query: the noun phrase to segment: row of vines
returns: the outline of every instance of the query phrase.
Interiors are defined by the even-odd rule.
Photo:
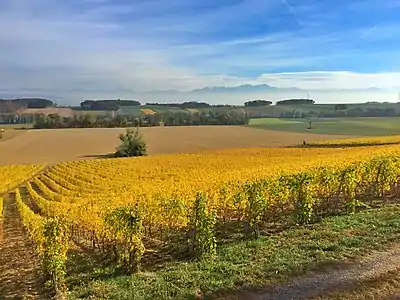
[[[68,228],[65,222],[57,218],[47,218],[34,213],[23,201],[21,196],[20,189],[15,189],[15,199],[22,223],[29,235],[31,239],[36,244],[36,252],[42,260],[44,273],[57,293],[63,292],[64,288],[65,265],[67,257],[67,253],[69,246]]]
[[[2,241],[3,237],[3,219],[4,201],[3,197],[0,196],[0,242]]]
[[[26,184],[28,195],[38,209],[43,219],[56,220],[54,240],[49,239],[45,233],[41,236],[46,238],[47,243],[34,237],[38,245],[45,245],[40,249],[59,249],[56,261],[61,262],[71,242],[86,242],[94,249],[111,258],[131,272],[138,271],[142,257],[151,246],[150,240],[168,244],[183,245],[191,255],[215,254],[220,236],[230,235],[229,223],[242,228],[243,235],[248,238],[256,238],[263,234],[263,229],[269,224],[276,222],[283,224],[305,224],[332,213],[355,213],[357,209],[373,205],[374,201],[392,196],[397,197],[400,192],[399,184],[400,174],[400,151],[394,146],[342,149],[259,149],[212,152],[201,154],[168,155],[130,159],[112,159],[63,163],[55,166]],[[38,232],[46,232],[42,224]],[[29,232],[30,224],[26,221]]]
[[[4,201],[3,194],[16,187],[25,181],[31,178],[41,170],[44,166],[36,165],[21,165],[17,166],[9,165],[0,166],[0,240],[2,240],[4,216]]]
[[[391,145],[400,144],[400,135],[395,135],[393,136],[368,137],[347,139],[329,140],[314,142],[309,143],[306,145],[313,146],[323,147],[340,146],[345,147],[352,146],[361,146],[384,145]]]
[[[12,165],[6,165],[4,166],[0,166],[0,195],[14,188],[22,183],[26,180],[32,177],[40,171],[44,167],[39,165],[20,165],[16,166]]]

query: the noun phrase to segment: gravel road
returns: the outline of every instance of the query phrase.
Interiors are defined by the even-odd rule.
[[[228,297],[228,299],[247,300],[299,300],[308,299],[324,295],[329,292],[338,291],[345,291],[352,287],[355,283],[379,277],[388,272],[400,270],[400,245],[398,245],[385,252],[376,252],[352,264],[343,264],[343,266],[326,272],[316,273],[304,277],[296,278],[288,283],[268,288],[261,293],[246,293],[237,295],[233,297]],[[399,293],[394,299],[400,299]]]

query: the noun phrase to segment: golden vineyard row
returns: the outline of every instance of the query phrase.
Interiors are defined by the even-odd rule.
[[[68,233],[68,226],[65,226],[56,219],[51,218],[47,218],[33,212],[29,206],[24,201],[21,196],[20,190],[18,187],[15,191],[15,199],[17,207],[22,223],[36,247],[36,252],[42,261],[42,266],[46,276],[49,277],[53,286],[57,292],[64,287],[65,264],[70,243]]]
[[[386,136],[370,137],[354,138],[348,139],[328,140],[316,142],[311,143],[311,145],[340,145],[344,146],[359,145],[372,145],[393,144],[400,144],[400,137],[399,135],[395,135],[393,136]]]
[[[3,197],[0,197],[0,226],[3,218],[3,204],[4,206],[3,201],[4,201]]]
[[[216,211],[219,218],[243,218],[248,214],[251,197],[262,198],[264,211],[273,210],[279,206],[289,211],[294,210],[303,179],[307,183],[304,187],[315,205],[324,199],[328,199],[346,184],[341,192],[352,198],[352,193],[361,194],[372,185],[383,182],[377,172],[385,165],[385,185],[397,175],[397,158],[400,154],[398,146],[375,147],[344,149],[257,149],[233,150],[194,154],[167,155],[151,157],[81,161],[58,164],[27,184],[29,192],[44,214],[63,216],[84,231],[102,233],[104,215],[111,210],[123,206],[137,205],[143,218],[144,225],[153,230],[169,228],[183,228],[188,225],[190,218],[189,213],[199,192],[207,196],[207,209]],[[352,186],[356,182],[358,190]]]

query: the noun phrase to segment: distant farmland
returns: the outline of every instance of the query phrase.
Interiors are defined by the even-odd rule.
[[[397,135],[400,134],[400,118],[394,117],[360,117],[358,118],[321,118],[301,119],[291,119],[265,118],[253,119],[249,122],[251,127],[260,128],[268,130],[276,130],[288,132],[294,132],[308,134],[310,133],[321,134],[364,136]],[[311,121],[311,129],[308,129]]]

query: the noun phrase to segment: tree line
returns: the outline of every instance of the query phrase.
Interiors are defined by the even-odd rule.
[[[119,110],[120,107],[129,106],[141,106],[141,102],[134,100],[124,100],[119,99],[115,100],[86,100],[80,103],[80,108],[83,110]],[[181,103],[156,103],[158,102],[150,103],[152,102],[146,103],[146,106],[156,106],[165,107],[180,108],[184,109],[191,108],[195,109],[198,108],[221,107],[235,107],[232,105],[212,105],[204,102],[190,101]]]
[[[302,104],[300,105],[307,104],[315,104],[315,100],[311,99],[288,99],[286,100],[281,100],[276,102],[276,105],[295,105]]]
[[[80,105],[81,109],[86,110],[117,110],[122,106],[139,106],[142,104],[138,101],[134,100],[124,100],[118,99],[116,100],[86,100],[80,103]]]
[[[169,113],[138,116],[128,116],[118,115],[114,118],[96,116],[88,114],[70,117],[62,117],[57,114],[43,115],[41,114],[36,116],[34,123],[34,128],[40,129],[61,128],[102,128],[125,127],[148,127],[165,125],[163,126],[186,126],[209,125],[248,125],[249,119],[245,113],[227,112],[220,112],[208,111],[210,112],[192,113]]]
[[[311,99],[288,99],[286,100],[281,100],[276,102],[276,105],[296,105],[311,104],[315,104],[315,100]],[[253,101],[248,101],[244,103],[245,107],[256,107],[272,105],[272,101],[266,100],[251,100]]]
[[[228,112],[207,111],[209,112],[197,112],[189,114],[187,113],[166,113],[162,115],[163,121],[165,126],[177,126],[206,125],[246,125],[249,123],[249,119],[246,113],[232,111]]]
[[[272,104],[272,101],[264,100],[254,100],[250,101],[244,103],[245,107],[252,107],[267,106]]]
[[[10,113],[22,108],[30,108],[41,109],[54,106],[54,105],[53,101],[47,99],[39,98],[19,98],[15,99],[0,99],[0,108],[4,114],[4,112]]]

